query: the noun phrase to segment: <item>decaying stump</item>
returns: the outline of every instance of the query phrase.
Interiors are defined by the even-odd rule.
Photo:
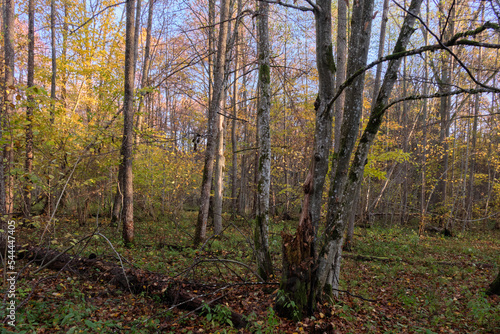
[[[497,276],[494,281],[490,284],[488,289],[486,292],[487,295],[500,295],[500,270]]]
[[[283,272],[280,284],[280,288],[276,300],[275,309],[278,315],[295,320],[299,320],[307,313],[312,313],[312,297],[310,292],[315,290],[311,288],[315,253],[314,248],[314,230],[309,212],[309,208],[310,196],[312,192],[312,172],[310,172],[304,184],[304,193],[305,193],[299,225],[295,234],[293,235],[282,232],[283,268]]]

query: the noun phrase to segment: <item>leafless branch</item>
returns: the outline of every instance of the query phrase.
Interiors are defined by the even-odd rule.
[[[299,10],[304,12],[311,11],[311,12],[315,9],[316,5],[312,6],[314,7],[312,8],[301,6],[294,5],[283,2],[282,2],[279,0],[257,0],[260,1],[264,1],[270,4],[276,4],[281,6]],[[310,1],[306,1],[310,4],[312,3]]]
[[[98,12],[93,15],[82,24],[76,27],[75,29],[71,30],[70,35],[73,34],[81,28],[88,24],[88,23],[94,19],[98,16],[105,11],[109,9],[126,3],[124,2],[126,1],[114,4],[107,6]]]

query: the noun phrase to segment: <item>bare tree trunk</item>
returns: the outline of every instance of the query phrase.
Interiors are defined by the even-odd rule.
[[[12,40],[12,32],[14,17],[14,0],[6,0],[3,4],[3,20],[4,56],[4,65],[3,70],[5,74],[2,86],[2,107],[0,115],[0,140],[2,140],[6,127],[5,120],[9,111],[10,105],[9,105],[12,100],[14,60],[14,52]],[[5,163],[3,159],[1,159],[0,164],[0,214],[4,216],[7,212],[6,208],[6,182],[4,172],[5,174]],[[0,233],[0,251],[3,255],[7,246],[7,220],[0,219],[0,227],[4,232]]]
[[[319,252],[315,282],[315,295],[319,298],[324,293],[330,294],[337,289],[340,272],[341,250],[343,235],[346,225],[348,216],[355,198],[358,183],[362,182],[362,178],[369,151],[382,122],[388,99],[396,80],[401,58],[397,58],[390,61],[380,90],[377,96],[375,106],[371,113],[367,126],[360,140],[352,164],[350,161],[360,118],[363,87],[363,79],[359,78],[346,92],[346,105],[342,130],[342,143],[336,175],[334,190],[331,194],[329,209],[333,212],[328,215],[329,219],[322,240],[322,246]],[[368,1],[353,10],[352,31],[349,50],[348,74],[365,65],[370,32],[369,28],[374,2]],[[405,19],[393,52],[395,54],[405,49],[414,30],[415,16],[408,14]],[[416,16],[419,12],[422,0],[412,0],[408,11]]]
[[[283,234],[283,272],[280,287],[284,295],[277,298],[276,306],[277,312],[281,315],[298,319],[305,313],[312,313],[315,303],[314,281],[313,279],[316,236],[320,218],[322,197],[325,178],[328,170],[328,162],[331,145],[332,121],[333,117],[330,102],[333,96],[334,86],[335,65],[333,55],[331,23],[331,0],[318,0],[314,9],[316,33],[316,57],[319,79],[319,89],[317,98],[314,105],[316,113],[314,152],[310,169],[304,187],[304,198],[299,226],[294,236]],[[295,303],[297,313],[289,307],[289,299]]]
[[[51,4],[50,20],[51,30],[51,64],[52,68],[51,83],[50,98],[51,96],[51,107],[50,111],[51,119],[51,123],[54,123],[54,112],[56,97],[56,88],[57,66],[56,41],[56,27],[55,17],[56,13],[55,4],[55,0],[51,0],[50,4]]]
[[[236,119],[238,114],[237,109],[239,106],[239,101],[238,78],[241,72],[239,68],[240,64],[239,62],[240,50],[240,28],[238,27],[235,33],[235,39],[234,72],[233,97],[233,115],[231,131],[232,156],[231,177],[231,188],[232,216],[234,218],[238,210],[237,189],[237,165],[238,161],[237,156],[237,121]],[[238,0],[237,5],[237,12],[239,16],[242,9],[242,1]]]
[[[214,215],[213,219],[214,227],[214,234],[218,235],[222,233],[223,226],[222,223],[222,215],[224,186],[223,182],[225,165],[224,146],[225,126],[225,117],[219,114],[217,117],[217,139],[216,160],[215,165],[214,188],[213,211]],[[224,90],[221,102],[221,111],[224,111],[226,93]]]
[[[327,0],[317,0],[317,6],[314,11],[316,32],[316,54],[319,82],[318,96],[315,105],[316,116],[314,145],[313,182],[311,191],[310,210],[312,225],[315,231],[317,231],[321,215],[321,211],[324,183],[328,168],[329,155],[331,149],[332,121],[333,117],[331,107],[328,102],[333,98],[335,79],[335,74],[336,70],[333,55],[331,14],[331,1]]]
[[[434,204],[443,208],[447,205],[448,182],[449,149],[448,140],[449,136],[450,118],[451,99],[450,96],[444,96],[440,98],[439,116],[440,114],[440,126],[439,143],[442,150],[441,154],[442,158],[436,175],[439,179],[438,184],[434,193]],[[441,68],[441,76],[439,84],[439,91],[444,94],[448,94],[451,90],[452,60],[451,56],[446,52],[443,53]],[[450,10],[449,17],[443,17],[441,24],[442,27],[445,32],[443,37],[445,41],[453,36],[455,7],[453,5]],[[443,14],[445,10],[444,8],[445,2],[441,1],[439,6]]]
[[[13,39],[14,37],[14,22],[15,0],[6,0],[4,3],[4,58],[5,65],[4,70],[5,75],[4,88],[3,110],[2,128],[3,132],[9,131],[9,120],[13,110],[11,104],[13,103],[14,81],[14,61],[15,55]],[[4,186],[3,191],[0,188],[0,195],[3,201],[2,205],[4,214],[11,214],[13,211],[13,175],[11,175],[11,170],[13,162],[13,145],[12,140],[4,146],[3,153],[3,161],[0,165],[2,169]]]
[[[337,91],[346,78],[347,45],[347,16],[348,0],[343,1],[338,1],[338,14],[337,18],[338,22],[337,33],[337,56],[336,54],[337,65],[335,90]],[[335,118],[334,139],[334,152],[337,156],[340,145],[342,118],[343,120],[343,111],[345,98],[345,94],[343,92],[335,102],[334,107]],[[335,168],[332,166],[332,175],[334,175]]]
[[[258,58],[259,68],[259,77],[258,81],[259,89],[259,102],[257,114],[257,125],[259,133],[259,159],[258,172],[256,224],[254,237],[258,271],[259,275],[266,280],[272,275],[273,271],[269,248],[268,230],[269,228],[269,206],[271,163],[270,113],[270,60],[268,18],[269,20],[269,4],[264,1],[258,3],[258,44],[259,54]]]
[[[24,205],[23,212],[25,217],[28,218],[31,216],[31,196],[32,184],[30,176],[32,172],[33,158],[33,129],[32,125],[33,117],[33,102],[34,104],[33,91],[29,91],[34,85],[34,57],[35,35],[34,31],[35,11],[35,0],[29,0],[28,11],[29,18],[28,29],[28,59],[27,88],[28,86],[27,100],[28,104],[26,110],[26,118],[27,122],[26,129],[25,170],[26,175],[25,179],[26,183],[24,187],[23,195],[24,199]]]
[[[421,168],[420,179],[421,177],[420,206],[420,212],[419,235],[422,235],[425,229],[427,209],[426,200],[426,186],[427,140],[427,126],[428,102],[425,98],[423,105],[421,124],[422,130],[422,148],[420,162]],[[428,78],[429,74],[428,67],[428,55],[424,54],[424,73],[423,94],[428,96]],[[426,24],[428,27],[429,17],[429,1],[427,0],[426,5]],[[428,32],[425,28],[423,31],[425,47],[428,43]]]
[[[478,117],[480,106],[481,93],[474,96],[474,108],[473,121],[472,136],[470,156],[469,176],[467,185],[466,202],[466,216],[464,222],[462,226],[462,232],[464,232],[467,226],[467,221],[472,219],[474,194],[474,183],[476,163],[476,149],[477,141],[478,121]],[[479,49],[477,64],[480,69],[482,62],[482,48]],[[483,10],[483,20],[480,22],[483,23],[484,19],[484,8]]]
[[[135,0],[127,0],[126,5],[126,34],[125,57],[124,101],[123,109],[124,119],[124,128],[122,145],[121,150],[121,163],[123,170],[123,178],[122,182],[123,188],[123,238],[125,245],[129,246],[134,243],[133,190],[133,173],[132,169],[133,147],[133,128],[134,94],[134,55],[136,46],[134,36],[134,18]]]
[[[142,74],[141,81],[141,89],[143,89],[149,85],[149,80],[150,58],[151,38],[152,22],[153,16],[153,12],[155,0],[149,0],[148,14],[148,18],[146,32],[146,37],[144,53],[144,57]],[[137,132],[135,135],[135,142],[138,143],[138,137],[137,133],[141,132],[143,128],[143,123],[142,108],[144,104],[144,100],[145,96],[143,96],[139,102],[137,113],[137,122],[136,124]]]
[[[404,161],[401,166],[403,179],[401,197],[401,206],[400,223],[403,224],[407,222],[408,218],[408,165],[406,161]],[[401,138],[403,142],[402,145],[402,149],[403,153],[408,153],[408,143],[410,139],[408,136],[408,101],[403,101],[402,119]],[[405,57],[403,60],[403,78],[402,96],[408,96],[407,87],[407,63]]]
[[[316,293],[323,294],[323,289],[328,286],[332,288],[329,292],[336,292],[338,285],[343,237],[346,224],[346,217],[338,217],[341,208],[350,160],[359,129],[360,120],[362,113],[362,106],[364,83],[364,76],[360,74],[346,90],[346,98],[343,122],[341,130],[341,141],[338,156],[336,156],[336,166],[335,177],[331,186],[328,206],[327,227],[329,234],[324,236],[323,247],[320,251],[320,256],[328,254],[327,258],[318,258],[319,263]],[[373,0],[363,0],[353,8],[351,27],[351,36],[349,40],[349,45],[347,69],[347,77],[351,76],[359,69],[366,65],[370,37],[373,8]],[[351,208],[354,203],[350,202]]]
[[[136,65],[138,58],[139,37],[141,33],[141,18],[142,0],[134,0],[136,1],[135,10],[135,21],[134,30],[133,37],[134,35],[133,43],[135,47],[134,48],[134,55],[133,62],[134,66],[133,69],[134,73],[134,77],[135,79]]]
[[[386,28],[388,17],[389,0],[384,0],[383,10],[381,24],[379,41],[378,56],[379,59],[382,58],[385,45],[386,32]],[[371,109],[372,111],[375,105],[375,100],[380,88],[382,68],[382,63],[378,63],[376,70],[376,74],[372,96],[373,100],[372,99]],[[349,225],[347,231],[345,243],[346,249],[350,249],[351,247],[354,232],[355,216],[355,211],[353,211],[348,219]],[[335,170],[332,169],[332,175],[331,173],[332,180],[331,185],[334,185]],[[361,189],[362,182],[360,183],[356,192],[359,196]],[[340,85],[345,79],[341,82],[336,84]],[[357,203],[360,200],[356,200]]]
[[[242,153],[241,161],[240,182],[240,188],[238,206],[238,210],[240,215],[246,215],[247,202],[248,194],[248,168],[247,164],[248,158],[246,153]],[[247,116],[247,78],[245,73],[242,79],[242,107],[243,115]],[[248,124],[245,122],[243,132],[243,142],[247,142],[249,137],[248,132]],[[243,52],[243,64],[246,64],[245,60],[246,58]],[[246,66],[244,66],[242,70],[244,74],[245,72]]]
[[[200,206],[193,243],[195,247],[206,239],[206,231],[208,218],[211,186],[213,175],[214,161],[216,146],[216,140],[217,116],[221,109],[222,94],[224,89],[225,74],[226,51],[228,24],[227,19],[229,11],[229,0],[221,0],[221,7],[217,53],[217,55],[214,73],[214,80],[213,95],[209,106],[208,119],[207,144],[205,155],[205,161],[203,173],[203,178],[201,187]]]

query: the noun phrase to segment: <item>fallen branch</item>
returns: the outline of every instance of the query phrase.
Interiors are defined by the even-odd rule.
[[[94,258],[90,259],[71,255],[46,248],[28,246],[22,249],[23,258],[38,264],[43,267],[54,270],[62,271],[89,277],[95,281],[112,283],[120,289],[127,290],[134,294],[138,294],[143,293],[147,295],[159,297],[159,299],[169,305],[183,309],[200,313],[202,307],[206,302],[199,296],[188,291],[183,287],[188,283],[170,278],[161,274],[148,272],[140,269],[130,268],[124,268],[122,264],[118,264],[106,261],[99,258]],[[243,315],[231,311],[231,321],[236,328],[243,328],[248,324]],[[210,303],[218,303],[218,298]]]

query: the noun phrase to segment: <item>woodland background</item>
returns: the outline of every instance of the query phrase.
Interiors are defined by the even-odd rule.
[[[0,177],[0,212],[25,224],[18,229],[19,244],[37,241],[40,246],[50,244],[60,251],[65,244],[78,245],[80,236],[102,225],[114,245],[138,263],[148,248],[181,245],[178,251],[198,252],[191,245],[204,247],[215,240],[212,235],[234,235],[240,227],[250,250],[260,244],[252,235],[259,214],[261,130],[257,121],[262,95],[259,84],[262,76],[259,2],[252,1],[150,0],[125,9],[125,1],[21,1],[3,0],[2,70],[3,84],[1,143],[3,155]],[[471,237],[483,240],[488,250],[479,262],[497,273],[500,220],[500,122],[498,86],[500,4],[498,0],[462,1],[424,1],[419,15],[421,19],[406,49],[415,49],[448,41],[458,33],[490,27],[470,36],[470,44],[454,45],[452,55],[442,48],[403,58],[389,102],[408,96],[388,109],[370,151],[361,184],[350,214],[345,244],[355,243],[355,225],[375,228],[357,235],[383,242],[397,230],[413,248],[425,232],[457,237],[465,248]],[[305,8],[313,2],[268,1],[270,165],[269,214],[271,256],[275,264],[280,262],[280,231],[295,231],[303,205],[303,185],[310,170],[315,148],[315,108],[319,90],[314,16]],[[368,64],[392,53],[406,14],[404,2],[375,1]],[[206,147],[211,138],[216,138],[214,179],[208,234],[199,239],[195,214],[200,209],[200,187],[206,162]],[[211,127],[209,111],[217,79],[216,58],[221,6],[227,3],[225,62],[221,82],[221,102]],[[387,63],[382,62],[363,73],[365,81],[358,138],[366,127]],[[121,165],[125,165],[124,147],[128,147],[133,179],[133,212],[127,211],[126,188],[119,180]],[[338,69],[340,52],[338,2],[332,2],[332,54]],[[484,312],[480,326],[495,331],[497,299]],[[341,124],[335,112],[329,161],[336,159]],[[327,217],[328,192],[334,177],[330,170],[325,182],[320,220]],[[255,255],[244,251],[237,260],[254,266]],[[231,239],[216,252],[234,252],[238,243]],[[369,261],[395,261],[382,251]],[[345,22],[350,22],[354,4],[346,2]],[[347,48],[352,30],[347,23],[345,34]],[[160,262],[165,255],[156,255],[148,262]],[[127,94],[127,74],[133,81]],[[209,307],[205,314],[222,314]],[[482,92],[480,83],[494,88]],[[337,86],[346,80],[337,74]],[[98,247],[92,251],[100,256],[104,251]],[[268,329],[274,318],[266,316]],[[179,261],[178,269],[188,262]],[[73,328],[66,322],[61,328]]]

